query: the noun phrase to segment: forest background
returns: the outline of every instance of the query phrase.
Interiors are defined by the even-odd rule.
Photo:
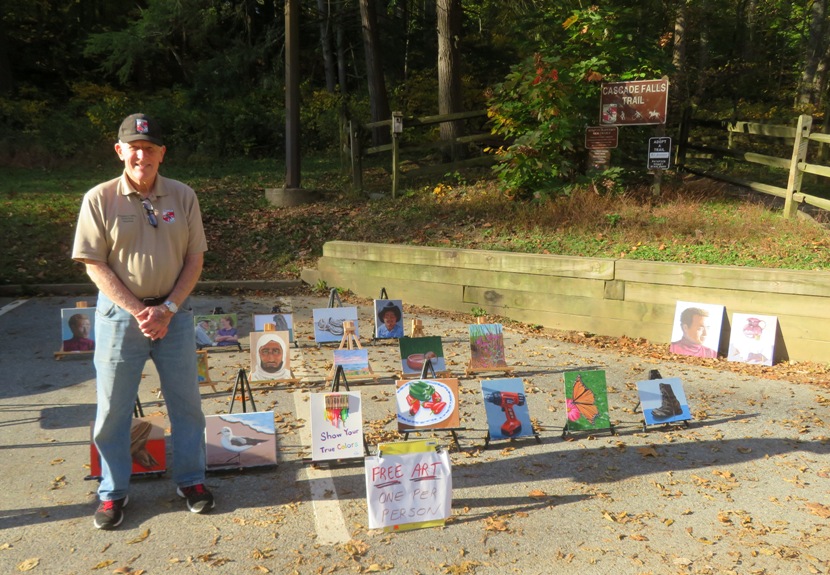
[[[166,174],[189,182],[200,195],[211,247],[204,278],[213,279],[295,277],[319,256],[325,240],[350,239],[686,262],[819,269],[829,267],[826,233],[820,222],[782,220],[774,205],[728,194],[720,187],[668,173],[660,196],[652,194],[640,158],[654,127],[623,127],[612,167],[602,174],[585,174],[584,127],[598,123],[600,83],[666,77],[671,81],[667,134],[675,136],[683,109],[693,108],[695,117],[792,124],[797,114],[809,114],[827,132],[829,37],[827,1],[727,0],[608,1],[599,6],[576,1],[378,0],[143,0],[126,4],[109,0],[0,0],[0,192],[8,246],[0,256],[2,284],[84,281],[83,269],[68,258],[77,210],[84,190],[119,173],[111,145],[121,117],[139,110],[157,117],[167,129]],[[448,138],[483,128],[493,133],[494,170],[451,171],[433,181],[409,182],[401,197],[374,199],[352,191],[340,160],[342,118],[361,123],[389,118],[391,109],[415,116],[487,109],[483,122],[454,122],[416,136],[425,139]],[[298,2],[300,13],[301,138],[303,186],[323,192],[326,201],[295,208],[270,208],[262,189],[280,186],[285,154],[285,7]],[[368,162],[366,191],[388,191],[388,174]],[[366,132],[366,145],[382,143],[388,131]]]

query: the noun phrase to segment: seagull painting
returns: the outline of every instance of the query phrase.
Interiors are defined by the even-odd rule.
[[[221,444],[224,449],[235,454],[225,462],[228,463],[236,459],[238,464],[242,453],[261,443],[267,442],[267,439],[258,439],[250,437],[234,435],[232,431],[229,427],[225,426],[217,435],[221,435]]]

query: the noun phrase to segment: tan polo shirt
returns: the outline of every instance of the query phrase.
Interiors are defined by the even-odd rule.
[[[73,259],[106,262],[130,291],[139,298],[163,297],[171,292],[182,269],[186,255],[203,253],[207,248],[198,200],[194,191],[188,186],[175,180],[157,176],[153,191],[149,196],[155,211],[158,227],[150,225],[139,195],[130,185],[126,175],[122,176],[94,187],[84,197],[79,215],[72,255]]]

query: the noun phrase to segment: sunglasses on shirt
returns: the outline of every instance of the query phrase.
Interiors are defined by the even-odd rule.
[[[152,204],[148,198],[142,199],[142,204],[144,208],[147,215],[148,221],[154,228],[158,228],[158,222],[157,218],[155,214],[155,209]]]

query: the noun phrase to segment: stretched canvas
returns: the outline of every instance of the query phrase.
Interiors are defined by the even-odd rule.
[[[310,414],[312,441],[312,452],[311,459],[315,461],[364,457],[362,410],[360,391],[350,392],[310,393]]]
[[[725,307],[721,305],[677,301],[670,347],[670,353],[705,358],[717,358],[721,331]]]
[[[332,307],[328,308],[312,309],[313,317],[315,343],[323,343],[340,342],[344,336],[343,321],[353,321],[355,328],[355,337],[359,339],[358,320],[358,313],[356,307]]]
[[[250,337],[250,348],[251,368],[249,381],[254,382],[276,381],[292,379],[291,366],[291,348],[288,342],[289,338],[288,332],[268,331],[264,332],[251,332]]]
[[[269,323],[274,324],[274,331],[287,331],[289,335],[289,343],[295,343],[294,332],[294,321],[293,314],[289,313],[278,313],[276,314],[271,313],[267,314],[253,314],[253,327],[254,331],[265,331],[265,325]]]
[[[640,381],[636,384],[646,425],[662,424],[676,421],[685,421],[691,419],[690,411],[680,378],[665,378]]]
[[[404,336],[403,323],[403,309],[402,300],[394,300],[380,299],[374,301],[375,338],[380,339],[402,338]]]
[[[238,327],[237,313],[228,313],[226,314],[208,314],[194,315],[194,325],[197,347],[201,349],[212,347],[216,347],[239,346],[239,341],[240,333]]]
[[[369,367],[368,350],[362,349],[338,349],[334,351],[334,369],[342,365],[344,374],[348,378],[370,377],[373,375]]]
[[[166,446],[164,429],[165,419],[159,415],[132,419],[130,450],[132,461],[132,475],[163,474],[166,470]],[[90,478],[101,478],[101,465],[100,456],[94,441],[91,441],[90,456]],[[94,422],[90,427],[90,438],[94,430]]]
[[[732,325],[729,344],[728,360],[747,363],[771,366],[773,362],[775,341],[777,333],[777,317],[757,314],[734,313],[732,319]]]
[[[94,351],[95,345],[94,320],[95,308],[69,308],[61,310],[62,326],[62,343],[61,350],[64,352],[89,352]]]
[[[490,439],[508,439],[517,437],[534,435],[523,381],[520,377],[499,379],[481,380],[481,388]]]
[[[564,372],[564,378],[567,420],[566,425],[566,430],[599,430],[611,428],[607,396],[606,378],[605,371],[599,370],[572,372]]]
[[[470,324],[469,328],[471,351],[471,367],[475,369],[497,368],[506,367],[505,352],[502,328],[502,324]]]
[[[200,384],[207,384],[211,382],[209,371],[208,353],[204,350],[197,350],[197,379]]]
[[[396,402],[398,427],[399,431],[431,429],[443,429],[458,428],[459,420],[458,379],[454,378],[446,379],[420,379],[396,382]]]
[[[420,375],[428,358],[436,373],[445,372],[447,368],[443,348],[441,336],[405,337],[399,339],[402,373],[406,375]]]
[[[273,465],[277,465],[277,450],[274,414],[272,410],[267,412],[251,412],[232,414],[210,415],[206,417],[206,464],[207,470],[235,469]]]

